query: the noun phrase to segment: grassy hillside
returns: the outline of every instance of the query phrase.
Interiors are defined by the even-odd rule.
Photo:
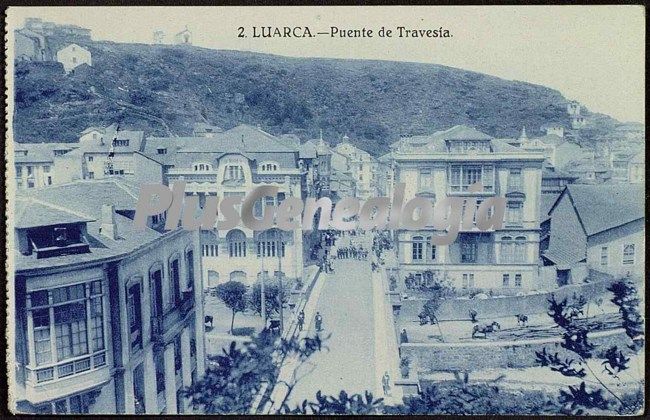
[[[302,138],[317,137],[320,128],[328,139],[336,141],[346,134],[361,147],[375,154],[386,151],[388,145],[402,134],[420,134],[459,124],[468,124],[497,137],[517,136],[524,124],[530,136],[534,135],[542,124],[549,121],[568,121],[565,111],[565,98],[557,91],[533,84],[505,80],[481,74],[437,65],[378,61],[320,59],[300,59],[234,51],[209,50],[195,47],[163,46],[95,42],[84,45],[92,51],[93,67],[83,66],[66,76],[58,63],[18,63],[16,70],[16,99],[15,132],[17,141],[74,141],[82,130],[91,125],[105,125],[119,120],[124,127],[145,130],[148,135],[188,135],[195,121],[208,121],[227,129],[239,123],[260,124],[265,130],[275,133],[293,132]]]

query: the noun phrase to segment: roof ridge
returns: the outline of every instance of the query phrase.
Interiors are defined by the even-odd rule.
[[[80,217],[92,220],[97,220],[97,218],[93,217],[77,211],[64,207],[59,206],[50,202],[42,200],[32,196],[29,196],[30,200],[36,203],[52,208],[56,210],[65,212],[70,213],[79,217]]]

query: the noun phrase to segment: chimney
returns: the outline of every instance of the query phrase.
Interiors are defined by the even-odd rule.
[[[119,238],[118,234],[117,225],[115,219],[115,210],[114,205],[102,205],[101,214],[101,219],[100,234],[110,239],[115,240]]]

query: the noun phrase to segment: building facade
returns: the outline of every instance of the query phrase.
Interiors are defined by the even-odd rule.
[[[348,137],[344,135],[342,143],[337,144],[333,149],[332,162],[332,169],[350,176],[355,180],[355,190],[356,196],[360,199],[367,199],[376,195],[377,191],[377,162],[369,153],[351,144]]]
[[[164,233],[157,229],[152,218],[143,232],[133,232],[132,223],[138,189],[116,180],[78,182],[18,195],[15,211],[15,249],[14,304],[16,341],[15,354],[16,409],[20,412],[47,414],[119,413],[123,414],[146,413],[152,414],[189,412],[188,402],[178,394],[181,387],[189,385],[203,374],[205,367],[203,332],[202,284],[198,233],[179,229]]]
[[[644,275],[645,237],[643,187],[638,185],[615,184],[607,185],[581,185],[576,184],[568,186],[555,202],[549,212],[550,217],[550,242],[548,250],[542,254],[546,264],[554,266],[557,272],[557,280],[559,285],[582,282],[586,277],[589,270],[594,270],[618,277],[629,275],[640,278]]]
[[[14,143],[14,159],[16,186],[19,190],[24,189],[39,188],[49,186],[55,184],[54,167],[55,158],[65,155],[79,146],[74,143]]]
[[[432,227],[416,231],[399,230],[396,234],[401,278],[411,273],[424,282],[424,271],[433,272],[433,278],[448,278],[457,289],[484,289],[507,293],[538,288],[538,262],[541,180],[543,154],[524,151],[467,126],[456,126],[450,129],[429,135],[403,138],[393,146],[394,175],[395,183],[405,183],[405,201],[415,197],[424,197],[434,203],[448,196],[476,199],[477,205],[487,198],[496,196],[505,197],[507,202],[503,226],[500,230],[484,232],[474,228],[460,230],[457,240],[450,245],[432,246],[429,239],[437,231]],[[471,193],[466,188],[475,182],[483,183],[483,192]]]
[[[241,125],[212,137],[158,138],[147,138],[145,152],[137,154],[138,180],[172,185],[178,181],[186,181],[185,194],[196,197],[198,204],[195,214],[197,218],[202,214],[208,200],[216,199],[220,202],[227,197],[238,197],[242,198],[256,187],[262,185],[278,187],[277,197],[266,197],[255,205],[255,217],[262,218],[266,205],[280,205],[286,197],[302,198],[302,181],[303,173],[299,167],[299,150],[287,144],[280,139],[257,128],[246,125]],[[240,223],[237,228],[226,230],[201,231],[202,262],[206,289],[230,280],[236,280],[251,285],[263,275],[270,277],[279,275],[292,279],[301,278],[303,269],[302,230],[284,231],[273,229],[262,231],[254,231]]]

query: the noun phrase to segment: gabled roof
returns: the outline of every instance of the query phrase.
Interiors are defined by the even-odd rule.
[[[79,143],[20,143],[14,142],[14,159],[15,163],[45,163],[54,161],[54,150],[72,150],[79,147]],[[24,152],[27,152],[26,156]]]
[[[458,125],[441,133],[444,140],[448,140],[452,141],[457,140],[491,140],[493,137],[479,131],[471,127],[464,125]]]
[[[299,157],[302,159],[313,159],[317,157],[317,148],[315,143],[311,140],[308,141],[300,145],[299,150]]]
[[[645,200],[644,189],[642,185],[626,184],[601,184],[597,185],[569,184],[554,204],[550,211],[551,214],[563,196],[568,195],[584,230],[587,236],[593,235],[644,218]]]

